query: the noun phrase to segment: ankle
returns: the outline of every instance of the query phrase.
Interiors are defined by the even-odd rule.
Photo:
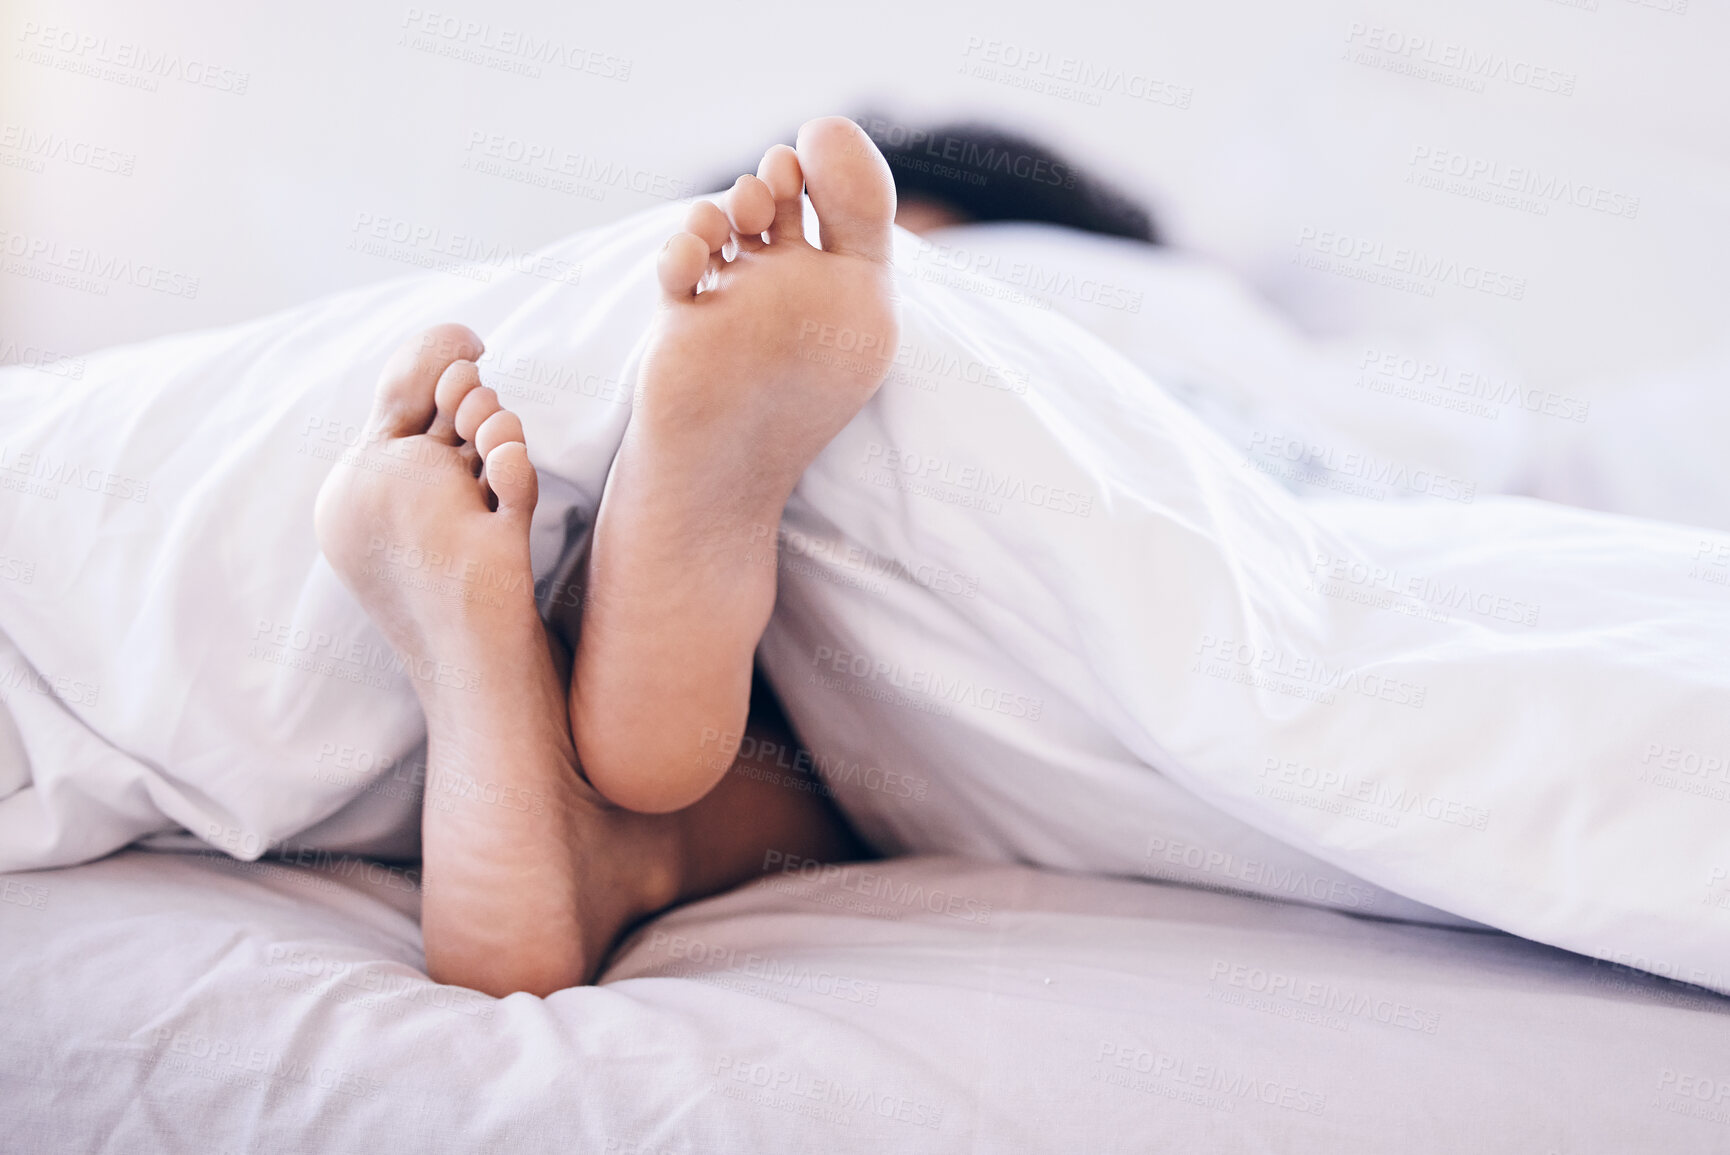
[[[609,824],[616,836],[608,846],[598,845],[594,848],[607,855],[609,868],[605,873],[616,902],[619,933],[691,897],[690,872],[682,826],[679,815],[644,815],[616,808],[596,798],[596,804],[606,809]],[[615,848],[627,848],[624,854],[615,853]]]

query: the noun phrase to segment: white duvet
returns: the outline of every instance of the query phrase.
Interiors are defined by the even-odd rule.
[[[1354,423],[1312,386],[1330,356],[1198,292],[1188,348],[1165,353],[1196,372],[1187,388],[1217,433],[1106,342],[1060,314],[1107,308],[1058,278],[1044,297],[958,267],[950,254],[903,238],[905,343],[890,383],[806,474],[782,527],[782,595],[760,655],[821,771],[864,831],[890,849],[937,849],[1185,881],[1400,917],[1456,917],[1724,990],[1730,765],[1730,538],[1708,531],[1490,495],[1544,460],[1542,412],[1494,441],[1436,432],[1417,403]],[[627,415],[637,342],[654,299],[650,257],[677,220],[674,206],[576,237],[519,266],[430,274],[347,294],[256,322],[88,357],[82,380],[21,368],[0,374],[0,690],[0,870],[70,864],[177,827],[241,857],[306,845],[411,853],[422,725],[404,670],[317,556],[310,501],[331,461],[357,434],[374,375],[393,345],[434,320],[466,321],[489,341],[482,374],[522,415],[545,495],[536,522],[537,572],[547,572],[596,500]],[[1208,394],[1203,315],[1258,352],[1252,371]],[[1098,328],[1146,363],[1148,332],[1121,308]],[[1153,261],[1138,274],[1171,288],[1187,273]]]

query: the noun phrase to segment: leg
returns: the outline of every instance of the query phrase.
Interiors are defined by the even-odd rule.
[[[668,815],[639,815],[607,804],[578,772],[560,673],[570,659],[545,633],[534,610],[527,546],[537,483],[516,421],[479,382],[473,363],[481,342],[461,326],[444,326],[405,349],[384,373],[363,447],[334,469],[319,497],[316,520],[324,553],[409,664],[429,725],[429,775],[423,825],[425,891],[422,922],[429,973],[436,979],[500,995],[520,990],[543,994],[592,979],[622,929],[673,903],[726,889],[760,872],[768,848],[825,859],[859,850],[834,811],[811,792],[776,788],[740,769],[698,807]],[[406,580],[386,562],[399,549],[416,549],[454,579],[441,589]],[[756,732],[767,742],[779,741],[772,712]]]
[[[777,851],[790,859],[842,862],[872,857],[871,851],[857,837],[821,789],[815,776],[798,770],[788,771],[778,753],[799,749],[778,702],[766,683],[756,680],[744,737],[749,739],[750,757],[728,757],[729,768],[716,786],[699,801],[676,815],[681,821],[683,901],[726,890],[763,872],[769,851]],[[790,761],[796,768],[801,762],[796,755]]]

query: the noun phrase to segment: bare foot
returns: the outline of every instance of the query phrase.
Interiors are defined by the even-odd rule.
[[[314,520],[323,553],[400,653],[420,659],[453,617],[492,627],[534,616],[527,535],[538,492],[519,419],[501,406],[494,390],[480,386],[475,361],[484,347],[465,326],[448,324],[430,329],[398,351],[382,373],[362,440],[332,471],[318,494]]]
[[[899,339],[890,263],[895,196],[888,167],[862,130],[844,118],[824,118],[803,126],[796,150],[777,145],[766,153],[756,177],[742,175],[720,204],[700,200],[661,253],[658,270],[664,296],[639,373],[641,402],[633,415],[632,440],[664,457],[683,474],[728,483],[725,505],[779,509],[810,462],[870,398],[887,373]],[[819,221],[821,249],[806,242],[801,192],[808,190]]]
[[[767,623],[775,597],[774,534],[784,506],[803,470],[873,395],[892,362],[900,338],[890,262],[895,193],[889,168],[864,131],[843,118],[807,122],[794,149],[778,145],[765,155],[757,176],[742,176],[720,203],[698,202],[658,259],[663,298],[640,371],[639,399],[601,504],[590,564],[590,587],[572,689],[571,718],[586,774],[606,797],[631,809],[660,812],[687,806],[713,786],[726,762],[715,758],[714,736],[739,734],[749,700],[752,653]],[[801,191],[807,191],[819,222],[820,248],[805,240]]]
[[[334,468],[318,496],[314,523],[325,555],[402,656],[427,716],[429,736],[427,799],[423,817],[423,933],[430,976],[500,996],[523,989],[540,995],[590,980],[622,929],[676,899],[682,884],[677,830],[666,820],[633,814],[607,804],[578,774],[566,713],[565,689],[534,604],[527,537],[538,490],[519,422],[480,381],[473,362],[483,350],[478,337],[460,325],[435,327],[399,352],[382,375],[363,445]]]

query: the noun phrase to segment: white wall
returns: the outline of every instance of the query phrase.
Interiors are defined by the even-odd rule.
[[[841,15],[794,2],[624,5],[526,0],[356,4],[324,0],[250,8],[214,0],[6,2],[0,8],[0,248],[0,361],[83,350],[247,317],[334,289],[412,272],[410,265],[350,249],[357,220],[390,218],[438,232],[439,242],[527,247],[653,203],[655,193],[603,186],[560,192],[465,168],[473,135],[495,133],[618,167],[671,192],[737,164],[809,115],[873,104],[903,117],[977,112],[1038,133],[1148,194],[1175,242],[1230,262],[1309,327],[1466,325],[1503,346],[1538,385],[1621,375],[1685,360],[1722,343],[1730,296],[1729,17],[1718,0],[1538,0],[1056,3],[937,4],[892,0]],[[1409,183],[1418,149],[1463,154],[1639,200],[1633,218],[1552,201],[1543,215]],[[1493,269],[1518,300],[1443,282],[1428,296],[1293,264],[1328,232],[1380,247],[1385,260],[1403,245],[1464,270]],[[414,12],[489,25],[488,37],[531,35],[582,48],[599,75],[543,63],[539,78],[500,70],[509,53],[481,50],[482,64],[413,48]],[[1370,48],[1374,28],[1426,42],[1444,77],[1461,78],[1448,53],[1500,60],[1519,83],[1492,76],[1478,92],[1377,66],[1407,56],[1373,51],[1368,64],[1345,54]],[[1038,72],[1004,63],[1034,52],[1122,78],[1081,98],[1019,87]],[[165,270],[167,292],[119,281],[71,287],[41,281],[65,266],[121,260]],[[172,63],[154,73],[136,63],[142,50]],[[1371,271],[1369,256],[1335,269]],[[172,295],[196,277],[196,297]]]

